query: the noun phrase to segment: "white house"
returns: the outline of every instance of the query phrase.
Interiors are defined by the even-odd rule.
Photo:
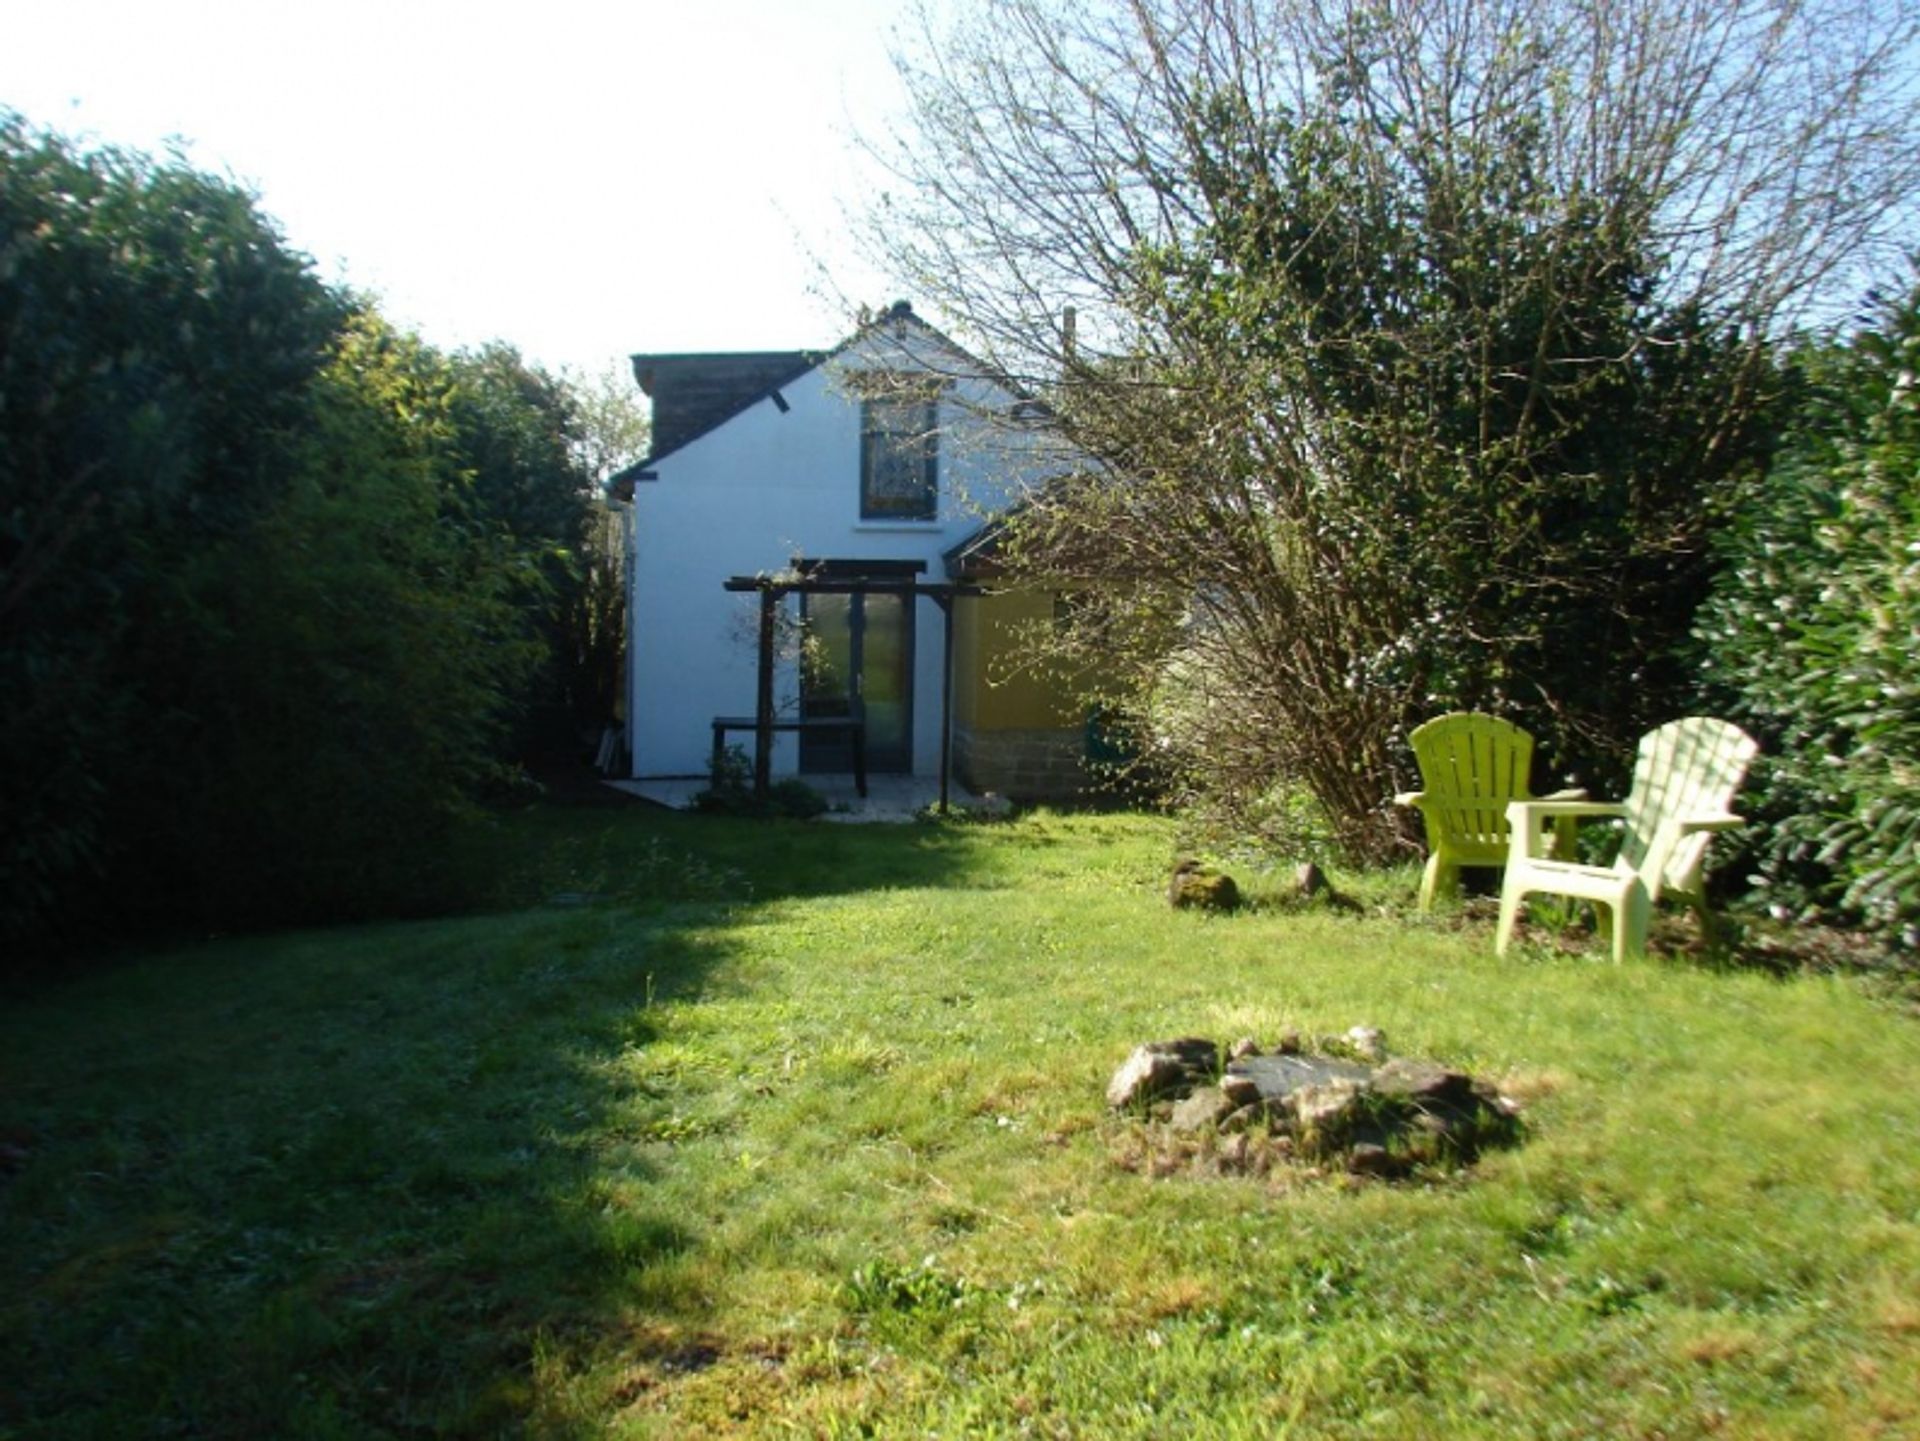
[[[1069,703],[1012,674],[989,674],[1022,619],[1043,613],[1051,598],[1029,596],[955,602],[958,663],[950,697],[944,669],[948,638],[941,606],[896,588],[968,580],[984,524],[1028,487],[1067,467],[1067,454],[1026,403],[902,303],[880,314],[833,351],[635,355],[634,375],[653,403],[652,454],[614,480],[613,495],[630,502],[627,741],[635,780],[707,776],[716,718],[752,716],[758,692],[758,596],[725,590],[732,577],[781,576],[892,584],[896,589],[786,595],[773,668],[774,708],[782,719],[862,720],[869,771],[940,774],[944,707],[952,705],[954,761],[962,780],[1016,794],[1055,794],[1076,784],[1085,731]],[[850,769],[850,730],[831,725],[775,734],[773,777]]]

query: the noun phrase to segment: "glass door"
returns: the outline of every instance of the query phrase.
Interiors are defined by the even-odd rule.
[[[888,592],[854,592],[842,594],[802,594],[807,640],[801,690],[802,718],[861,717],[866,723],[866,766],[872,772],[906,772],[912,769],[912,597]],[[842,732],[801,732],[800,768],[812,772],[844,772],[852,770],[851,738]]]

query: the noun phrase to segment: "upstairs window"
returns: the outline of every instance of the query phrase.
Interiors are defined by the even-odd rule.
[[[861,516],[863,520],[934,521],[937,511],[936,404],[920,395],[907,394],[868,398],[862,403]]]

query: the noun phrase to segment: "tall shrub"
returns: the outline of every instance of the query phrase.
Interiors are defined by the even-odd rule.
[[[177,660],[191,705],[158,722],[151,740],[175,770],[164,783],[130,794],[114,809],[123,829],[145,843],[115,869],[143,919],[225,926],[327,920],[425,909],[444,900],[447,828],[502,771],[507,725],[541,656],[521,599],[539,581],[537,561],[475,504],[472,477],[456,464],[455,372],[444,357],[365,312],[346,328],[312,388],[308,425],[290,444],[279,497],[243,532],[196,555],[178,580],[184,606],[195,616]]]
[[[1741,516],[1726,540],[1726,573],[1697,630],[1714,700],[1758,732],[1768,755],[1753,788],[1762,827],[1753,848],[1757,885],[1782,917],[1837,912],[1861,919],[1909,946],[1920,945],[1920,392],[1920,287],[1901,300],[1881,302],[1869,325],[1846,343],[1803,356],[1810,397],[1801,424],[1755,505]]]
[[[84,910],[96,915],[106,901],[97,879],[142,838],[114,832],[112,799],[137,787],[166,789],[177,759],[158,737],[194,700],[178,662],[195,626],[220,624],[184,596],[181,582],[197,556],[244,533],[279,497],[289,441],[306,424],[309,382],[323,364],[345,310],[239,188],[179,163],[110,150],[84,151],[0,113],[0,696],[0,941],[20,941],[93,876]]]
[[[536,703],[540,656],[556,642],[556,583],[571,574],[586,507],[564,391],[503,346],[449,359],[324,286],[243,191],[175,161],[85,149],[0,118],[0,955],[25,958],[104,929],[169,924],[213,928],[411,909],[430,903],[448,822],[500,773],[511,719]]]
[[[1050,416],[1092,461],[1084,478],[1033,498],[1019,560],[1036,580],[1074,589],[1082,601],[1058,636],[1125,682],[1117,695],[1195,788],[1231,802],[1304,780],[1354,852],[1378,855],[1399,840],[1387,801],[1407,754],[1396,738],[1425,714],[1459,704],[1516,712],[1588,783],[1605,784],[1643,726],[1668,716],[1690,684],[1673,657],[1707,585],[1712,513],[1733,499],[1769,442],[1773,340],[1911,230],[1920,160],[1920,96],[1911,84],[1920,13],[1848,0],[1629,0],[1600,7],[1574,0],[982,0],[949,8],[902,62],[908,116],[874,147],[900,182],[873,188],[871,244],[904,284],[936,304],[971,347],[1050,402]]]

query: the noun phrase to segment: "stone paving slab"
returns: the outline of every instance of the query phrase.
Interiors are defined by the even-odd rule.
[[[1246,1077],[1258,1085],[1263,1101],[1283,1100],[1297,1090],[1339,1082],[1366,1083],[1374,1074],[1373,1068],[1360,1063],[1331,1057],[1275,1054],[1244,1057],[1230,1062],[1225,1070],[1228,1075]]]

